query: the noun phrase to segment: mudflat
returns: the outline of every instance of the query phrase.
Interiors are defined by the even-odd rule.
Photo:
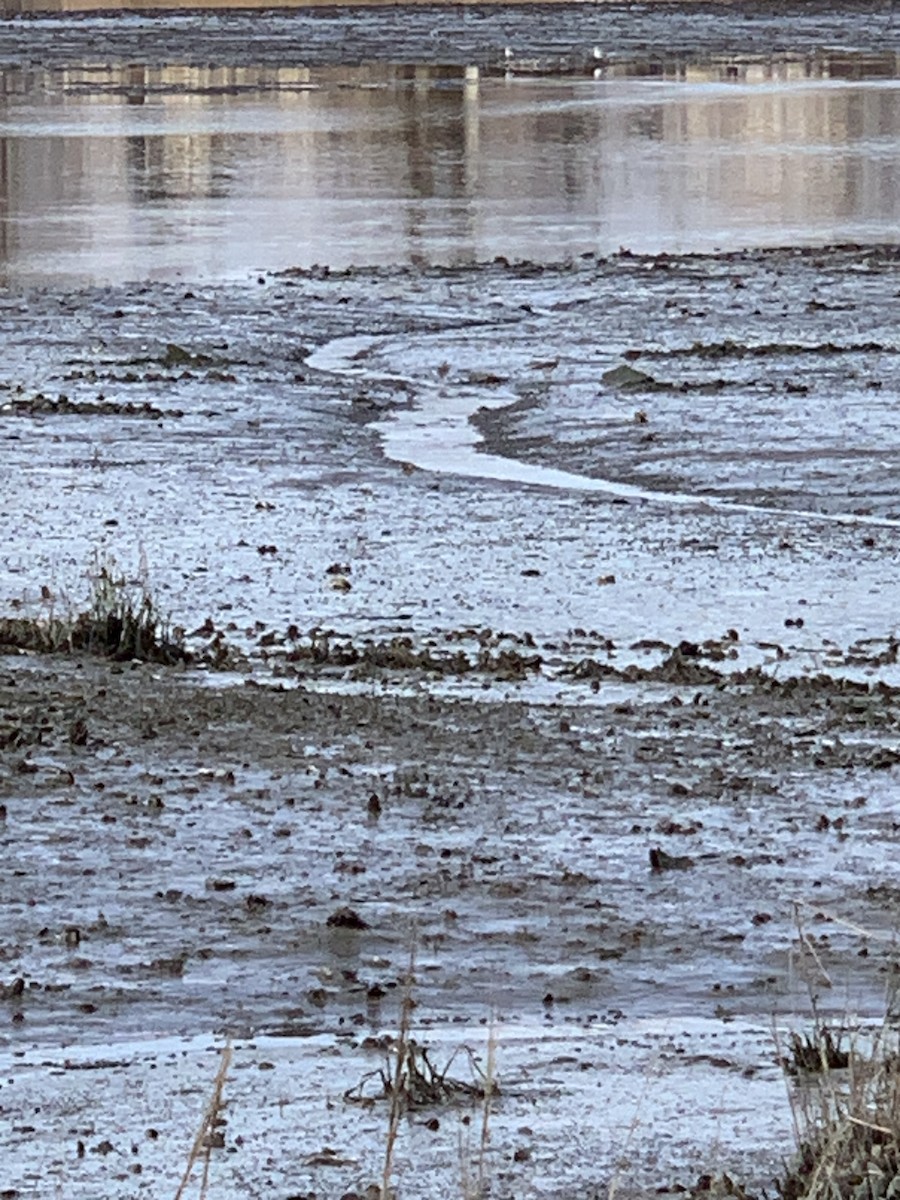
[[[225,1146],[211,1164],[218,1196],[361,1193],[380,1176],[388,1114],[361,1081],[380,1065],[405,995],[415,998],[414,1032],[439,1063],[465,1045],[484,1063],[491,1042],[501,1091],[493,1106],[486,1166],[498,1195],[556,1195],[691,1184],[711,1165],[760,1187],[792,1144],[778,1039],[819,1011],[879,1019],[894,970],[898,645],[892,578],[897,549],[895,247],[846,247],[710,255],[590,258],[568,263],[272,273],[246,284],[164,284],[6,294],[1,315],[5,344],[2,588],[8,613],[0,685],[3,809],[2,1145],[9,1194],[150,1195],[177,1184],[225,1039],[233,1040]],[[174,665],[22,651],[22,629],[86,607],[97,565],[114,561],[180,625],[195,662]],[[396,1179],[404,1196],[458,1189],[480,1154],[478,1112],[459,1104],[402,1125]]]
[[[894,7],[879,0],[864,0],[836,5],[819,0],[754,0],[750,3],[709,3],[704,0],[659,0],[638,6],[619,3],[344,5],[268,8],[249,4],[233,10],[184,5],[163,20],[143,6],[110,4],[98,12],[82,11],[92,5],[7,0],[0,30],[0,61],[5,65],[98,65],[107,63],[323,66],[379,62],[507,67],[506,47],[521,57],[542,56],[550,68],[593,66],[593,47],[620,59],[708,60],[712,55],[801,58],[818,53],[895,55],[897,49]]]
[[[235,11],[15,13],[0,24],[6,154],[3,260],[15,284],[0,291],[0,1198],[175,1196],[227,1045],[232,1048],[218,1124],[207,1129],[210,1197],[279,1200],[380,1195],[391,1131],[383,1084],[399,1034],[444,1082],[399,1122],[390,1178],[398,1196],[572,1197],[769,1190],[796,1146],[789,1041],[823,1019],[865,1033],[893,1017],[896,974],[900,642],[896,608],[900,251],[890,235],[897,61],[893,10],[885,5],[649,3]],[[784,119],[777,133],[831,189],[823,207],[795,164],[783,247],[736,249],[732,227],[711,253],[570,253],[559,230],[520,261],[512,251],[477,262],[476,175],[507,128],[525,131],[537,166],[548,112],[574,173],[547,195],[573,238],[601,239],[578,137],[631,188],[642,140],[667,168],[693,121],[721,159],[703,177],[766,220],[769,173],[740,175],[740,121]],[[392,98],[365,127],[365,155],[400,116],[410,153],[401,265],[296,265],[274,223],[257,271],[178,264],[179,216],[240,212],[247,145],[278,129],[283,91],[295,181],[316,146],[345,140],[376,93]],[[55,224],[102,198],[100,169],[127,198],[66,256]],[[109,247],[152,245],[120,226],[147,217],[171,235],[126,283]],[[119,603],[134,604],[159,638],[116,651]],[[678,117],[641,80],[693,88]],[[355,100],[299,113],[312,90]],[[379,188],[361,220],[398,197]],[[860,238],[812,236],[831,221]],[[597,138],[618,113],[628,137]],[[683,235],[707,246],[702,220]]]

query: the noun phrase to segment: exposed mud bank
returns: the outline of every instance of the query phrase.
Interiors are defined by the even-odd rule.
[[[476,1018],[501,994],[511,1017],[534,1016],[556,1003],[585,1016],[599,1003],[639,1015],[716,1008],[726,996],[732,1013],[762,1015],[804,986],[788,965],[799,946],[793,905],[808,904],[877,931],[891,895],[891,773],[896,760],[896,696],[813,680],[779,688],[642,685],[543,705],[509,697],[440,696],[383,681],[361,693],[235,683],[211,687],[173,669],[7,660],[2,697],[6,845],[21,869],[6,879],[7,955],[32,982],[23,999],[28,1038],[45,1037],[75,1006],[83,1033],[106,1030],[112,1004],[123,1032],[228,1026],[235,1005],[256,1030],[298,1019],[289,985],[306,986],[322,953],[383,954],[395,967],[365,985],[392,988],[414,924],[422,941],[423,1004],[434,1016]],[[828,920],[819,963],[877,1006],[887,949],[856,932]],[[337,982],[303,1018],[319,1029],[365,999],[364,990]],[[346,904],[360,916],[362,932],[329,931],[329,916]],[[671,877],[649,851],[687,853]]]
[[[895,696],[811,681],[782,689],[634,684],[605,696],[535,704],[509,695],[441,697],[426,687],[374,683],[359,695],[314,686],[210,685],[176,668],[98,665],[94,660],[6,660],[0,686],[4,858],[4,945],[5,1181],[23,1190],[59,1179],[70,1195],[156,1194],[161,1178],[175,1177],[213,1068],[198,1032],[237,1038],[226,1156],[213,1167],[222,1194],[283,1195],[303,1187],[362,1186],[378,1173],[386,1115],[345,1105],[340,1096],[378,1063],[379,1037],[396,1026],[411,942],[416,943],[416,1036],[442,1055],[462,1039],[483,1057],[493,1012],[503,1090],[494,1120],[491,1176],[512,1195],[565,1194],[590,1182],[603,1189],[618,1171],[629,1188],[692,1180],[709,1166],[709,1138],[716,1129],[716,1164],[759,1186],[789,1147],[789,1119],[772,1022],[801,1022],[814,994],[823,1011],[879,1013],[896,965],[893,777],[899,710]],[[401,1190],[414,1197],[456,1185],[460,1112],[439,1114],[445,1134],[424,1139],[412,1123],[401,1136]],[[564,1130],[580,1129],[581,1156],[566,1154]],[[89,1118],[77,1098],[87,1078],[94,1097]],[[248,1080],[273,1069],[262,1091]],[[145,1184],[132,1169],[154,1170]]]
[[[0,578],[6,650],[0,673],[0,893],[6,918],[0,952],[0,1135],[7,1188],[77,1197],[153,1195],[178,1177],[215,1068],[210,1040],[236,1039],[226,1146],[213,1162],[218,1197],[363,1194],[380,1169],[386,1114],[342,1098],[378,1062],[416,942],[416,1034],[441,1056],[463,1041],[483,1055],[494,1012],[500,1082],[490,1161],[496,1195],[560,1196],[691,1183],[712,1166],[762,1186],[790,1147],[790,1118],[773,1029],[805,1021],[813,995],[823,1011],[879,1017],[896,971],[897,549],[898,251],[886,246],[410,270],[292,271],[243,285],[166,285],[4,294]],[[23,632],[81,608],[92,554],[115,557],[180,623],[196,663],[171,666],[34,654]],[[426,1197],[460,1190],[459,1111],[403,1126],[398,1167],[401,1195]]]

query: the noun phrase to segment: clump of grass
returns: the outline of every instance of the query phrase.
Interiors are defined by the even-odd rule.
[[[810,1038],[794,1040],[792,1058],[798,1083],[792,1098],[798,1134],[798,1151],[777,1184],[781,1200],[894,1200],[900,1196],[900,1050],[896,1031],[885,1026],[868,1040],[856,1039],[845,1052],[829,1031],[819,1027]]]
[[[124,575],[116,571],[114,562],[100,563],[93,576],[90,608],[77,616],[72,624],[70,638],[73,648],[119,660],[133,659],[171,662],[186,658],[186,653],[179,640],[173,639],[169,626],[144,584],[130,584]]]
[[[381,1184],[378,1188],[379,1200],[389,1200],[394,1194],[391,1186],[396,1145],[403,1117],[414,1111],[450,1105],[482,1103],[482,1121],[477,1178],[478,1195],[483,1195],[486,1157],[490,1134],[491,1103],[500,1090],[495,1075],[496,1040],[492,1024],[488,1050],[487,1070],[482,1070],[471,1050],[465,1047],[455,1050],[442,1070],[431,1061],[428,1049],[412,1039],[412,1014],[416,1006],[413,996],[416,945],[413,941],[403,992],[397,1037],[387,1045],[385,1067],[365,1074],[357,1085],[344,1093],[344,1101],[370,1105],[381,1099],[387,1100],[389,1106]],[[461,1056],[467,1057],[470,1069],[470,1079],[462,1079],[450,1075],[451,1065]],[[470,1185],[468,1172],[464,1171],[463,1185],[465,1200],[470,1200],[475,1194]]]
[[[486,1097],[499,1095],[499,1087],[495,1079],[481,1068],[473,1052],[467,1046],[454,1051],[443,1068],[439,1068],[431,1059],[428,1048],[411,1038],[403,1019],[398,1039],[388,1048],[385,1068],[366,1073],[357,1085],[345,1092],[345,1101],[368,1104],[371,1100],[384,1099],[390,1101],[391,1125],[407,1112],[462,1103],[481,1103]],[[470,1065],[470,1079],[451,1076],[450,1070],[456,1060],[463,1056]]]
[[[812,1033],[800,1034],[791,1031],[786,1055],[782,1057],[782,1065],[788,1074],[795,1076],[810,1075],[849,1068],[850,1062],[850,1050],[844,1048],[844,1029],[834,1029],[823,1023],[818,1023]]]
[[[96,561],[90,575],[91,589],[86,610],[74,614],[58,615],[48,589],[43,588],[45,613],[37,617],[0,618],[0,646],[42,653],[82,652],[120,661],[136,660],[169,663],[188,660],[189,656],[180,633],[174,632],[159,609],[145,584],[130,582],[111,559]]]

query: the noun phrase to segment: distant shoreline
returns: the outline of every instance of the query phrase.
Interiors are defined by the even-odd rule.
[[[751,61],[808,61],[822,54],[855,60],[875,56],[878,76],[900,77],[900,37],[890,0],[846,0],[836,5],[823,0],[645,0],[637,5],[615,0],[398,0],[289,0],[273,6],[246,0],[205,0],[185,5],[176,0],[67,0],[0,0],[0,64],[4,70],[37,66],[50,69],[102,64],[292,67],[310,68],[385,63],[484,69],[503,68],[510,49],[517,74],[530,60],[546,73],[555,74],[574,63],[603,69],[630,61],[700,63],[725,56]]]
[[[119,4],[108,0],[8,0],[0,5],[0,17],[55,15],[63,14],[136,13],[143,14],[206,11],[225,11],[270,12],[311,9],[402,9],[407,8],[472,9],[485,7],[510,10],[547,7],[574,8],[633,8],[624,0],[277,0],[273,3],[255,3],[251,0],[191,0],[190,4],[177,0],[123,0]],[[831,12],[835,7],[822,0],[640,0],[640,8],[671,9],[745,10],[763,12]],[[839,9],[867,11],[880,7],[869,0],[843,0]]]

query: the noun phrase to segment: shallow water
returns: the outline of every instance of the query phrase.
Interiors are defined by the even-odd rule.
[[[130,67],[6,72],[0,76],[0,280],[15,285],[39,282],[113,282],[150,277],[228,278],[285,266],[469,262],[503,256],[549,262],[587,251],[679,252],[758,245],[893,240],[900,225],[900,82],[892,77],[846,79],[846,60],[673,67],[650,78],[602,59],[581,74],[551,78],[532,75],[541,62],[513,53],[502,75],[473,67],[249,68]]]

